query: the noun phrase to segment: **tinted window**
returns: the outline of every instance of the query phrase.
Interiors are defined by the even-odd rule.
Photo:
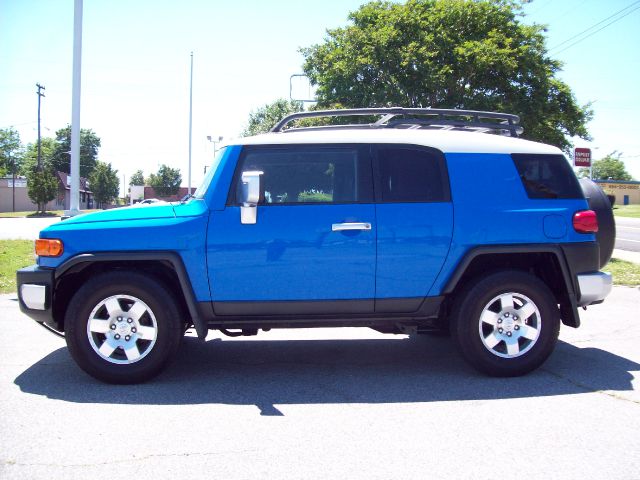
[[[524,187],[529,198],[542,199],[548,198],[567,199],[583,198],[583,194],[576,177],[569,163],[563,155],[524,154],[513,154],[512,157]]]
[[[378,193],[379,201],[386,202],[442,202],[450,200],[448,181],[443,155],[439,152],[423,149],[389,146],[382,146],[377,148]]]
[[[241,161],[241,166],[236,182],[236,201],[241,191],[241,171],[262,171],[263,196],[260,204],[335,203],[350,203],[370,200],[370,189],[362,185],[365,180],[363,173],[367,170],[360,167],[361,162],[358,147],[289,146],[280,148],[266,147],[248,148]]]

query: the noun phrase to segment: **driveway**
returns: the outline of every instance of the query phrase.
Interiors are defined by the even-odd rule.
[[[114,386],[98,383],[81,372],[71,360],[63,340],[48,333],[18,311],[15,295],[0,296],[0,330],[5,341],[0,353],[0,479],[18,479],[197,478],[216,479],[357,479],[492,478],[631,479],[640,477],[640,323],[636,312],[640,301],[639,289],[616,287],[605,303],[580,312],[584,326],[575,330],[563,326],[557,349],[545,366],[525,377],[506,379],[484,377],[463,363],[447,337],[384,335],[365,329],[276,330],[250,338],[228,338],[212,332],[204,343],[188,335],[175,363],[157,379],[144,385]]]

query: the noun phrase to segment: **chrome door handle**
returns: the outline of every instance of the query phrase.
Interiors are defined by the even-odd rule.
[[[332,231],[339,231],[360,230],[371,230],[371,223],[359,222],[354,222],[352,223],[340,223],[332,224]]]

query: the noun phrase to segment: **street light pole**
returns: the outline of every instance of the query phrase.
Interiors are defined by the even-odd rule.
[[[206,137],[209,142],[213,143],[213,153],[215,158],[216,150],[216,144],[222,142],[222,141],[224,137],[223,136],[219,136],[215,138],[211,136]],[[207,170],[208,166],[209,165],[205,165],[204,170],[205,175]]]
[[[69,216],[79,215],[80,211],[79,207],[80,165],[80,122],[81,88],[81,64],[82,42],[82,32],[83,0],[75,0],[74,7],[74,25],[73,58],[72,85],[72,113],[71,136],[71,151],[70,172],[71,176],[70,195],[70,210],[64,213]]]
[[[189,143],[188,166],[188,194],[191,195],[191,175],[192,153],[192,110],[193,88],[193,52],[191,52],[190,77],[190,85],[189,108]]]

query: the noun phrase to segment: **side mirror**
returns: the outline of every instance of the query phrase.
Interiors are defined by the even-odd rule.
[[[241,220],[241,224],[255,224],[257,221],[257,206],[260,200],[261,184],[261,176],[265,172],[259,171],[247,171],[242,173],[242,177]]]

